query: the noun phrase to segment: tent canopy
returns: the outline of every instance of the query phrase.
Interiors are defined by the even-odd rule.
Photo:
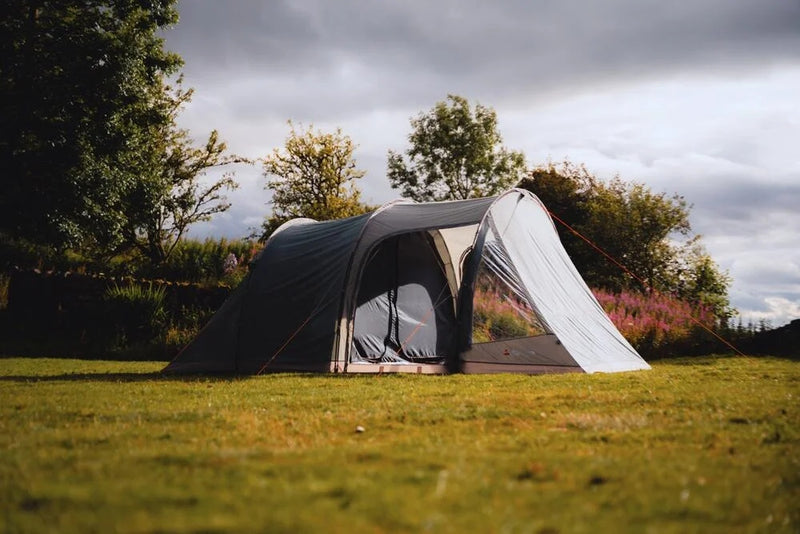
[[[497,197],[434,203],[393,202],[369,214],[333,221],[293,220],[278,228],[254,262],[248,275],[192,343],[166,368],[170,371],[259,373],[264,371],[383,372],[609,372],[650,368],[610,322],[563,249],[547,210],[531,192],[514,189]]]

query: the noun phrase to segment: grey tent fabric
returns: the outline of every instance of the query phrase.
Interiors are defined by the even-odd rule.
[[[252,266],[250,274],[196,338],[165,369],[171,372],[231,372],[254,373],[286,370],[329,372],[560,372],[564,371],[607,372],[649,368],[614,327],[575,269],[561,244],[547,211],[535,196],[523,190],[512,190],[498,197],[435,203],[393,202],[369,214],[336,221],[292,220],[274,233]],[[473,339],[473,334],[490,327],[475,322],[473,301],[486,283],[495,288],[500,310],[494,320],[491,339]],[[501,316],[510,308],[513,316]]]

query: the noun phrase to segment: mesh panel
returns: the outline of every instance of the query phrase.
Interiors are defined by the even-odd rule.
[[[526,290],[501,241],[497,237],[491,227],[487,232],[481,262],[476,279],[473,297],[473,318],[472,343],[480,343],[543,335],[549,333],[543,321],[539,318],[532,301]]]

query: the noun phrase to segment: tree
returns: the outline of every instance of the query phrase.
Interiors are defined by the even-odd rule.
[[[0,132],[0,170],[4,177],[4,191],[0,199],[0,234],[60,248],[90,244],[104,246],[120,242],[126,223],[126,213],[108,206],[119,206],[138,180],[137,152],[147,141],[149,131],[168,125],[170,118],[159,104],[164,78],[177,71],[182,59],[164,50],[160,30],[178,21],[173,0],[73,0],[67,3],[44,0],[20,0],[4,3],[0,11],[0,114],[4,122]]]
[[[586,221],[580,227],[583,234],[636,275],[648,288],[670,290],[674,282],[669,275],[670,261],[678,252],[670,238],[687,237],[691,229],[686,201],[678,195],[668,196],[664,193],[654,193],[642,184],[624,182],[617,176],[607,184],[598,182],[587,204],[588,214]],[[589,270],[589,275],[599,286],[614,290],[638,286],[640,282],[620,277],[620,268],[608,261],[597,261]]]
[[[176,126],[177,117],[183,106],[191,100],[193,90],[182,90],[179,78],[176,89],[165,87],[160,103],[169,119],[167,123],[153,128],[146,144],[140,147],[136,164],[141,175],[128,195],[123,198],[121,207],[128,215],[124,238],[118,249],[137,248],[155,267],[163,264],[169,257],[189,226],[197,222],[209,220],[214,214],[226,211],[230,206],[223,195],[224,191],[238,188],[231,172],[226,173],[218,180],[209,184],[201,184],[200,179],[209,169],[247,160],[238,156],[226,153],[226,144],[220,140],[217,130],[212,131],[204,145],[198,148],[194,147],[188,131]]]
[[[477,104],[473,109],[465,98],[448,94],[447,101],[437,103],[432,110],[411,120],[412,132],[408,138],[411,146],[406,152],[405,157],[390,150],[388,154],[388,176],[392,187],[401,190],[401,194],[416,201],[436,201],[490,196],[503,191],[521,180],[526,170],[523,154],[501,147],[502,139],[497,129],[497,118],[494,109]]]
[[[282,223],[292,218],[305,217],[317,220],[330,220],[362,214],[372,209],[360,202],[360,192],[354,182],[364,176],[365,172],[357,169],[353,154],[357,145],[338,128],[333,133],[315,132],[312,127],[298,132],[290,121],[291,130],[282,149],[277,148],[263,160],[264,176],[275,177],[267,182],[267,188],[272,190],[273,213],[264,223],[263,240]]]
[[[723,325],[734,315],[735,311],[730,305],[728,291],[732,280],[728,273],[720,270],[718,266],[700,242],[700,236],[696,236],[682,247],[674,260],[671,277],[673,292],[682,299],[693,304],[708,308]]]

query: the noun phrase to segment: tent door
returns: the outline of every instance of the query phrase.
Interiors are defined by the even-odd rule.
[[[369,257],[361,277],[357,298],[351,352],[351,363],[444,363],[452,350],[456,332],[456,325],[453,295],[442,265],[427,233],[417,232],[392,237],[380,243]]]

